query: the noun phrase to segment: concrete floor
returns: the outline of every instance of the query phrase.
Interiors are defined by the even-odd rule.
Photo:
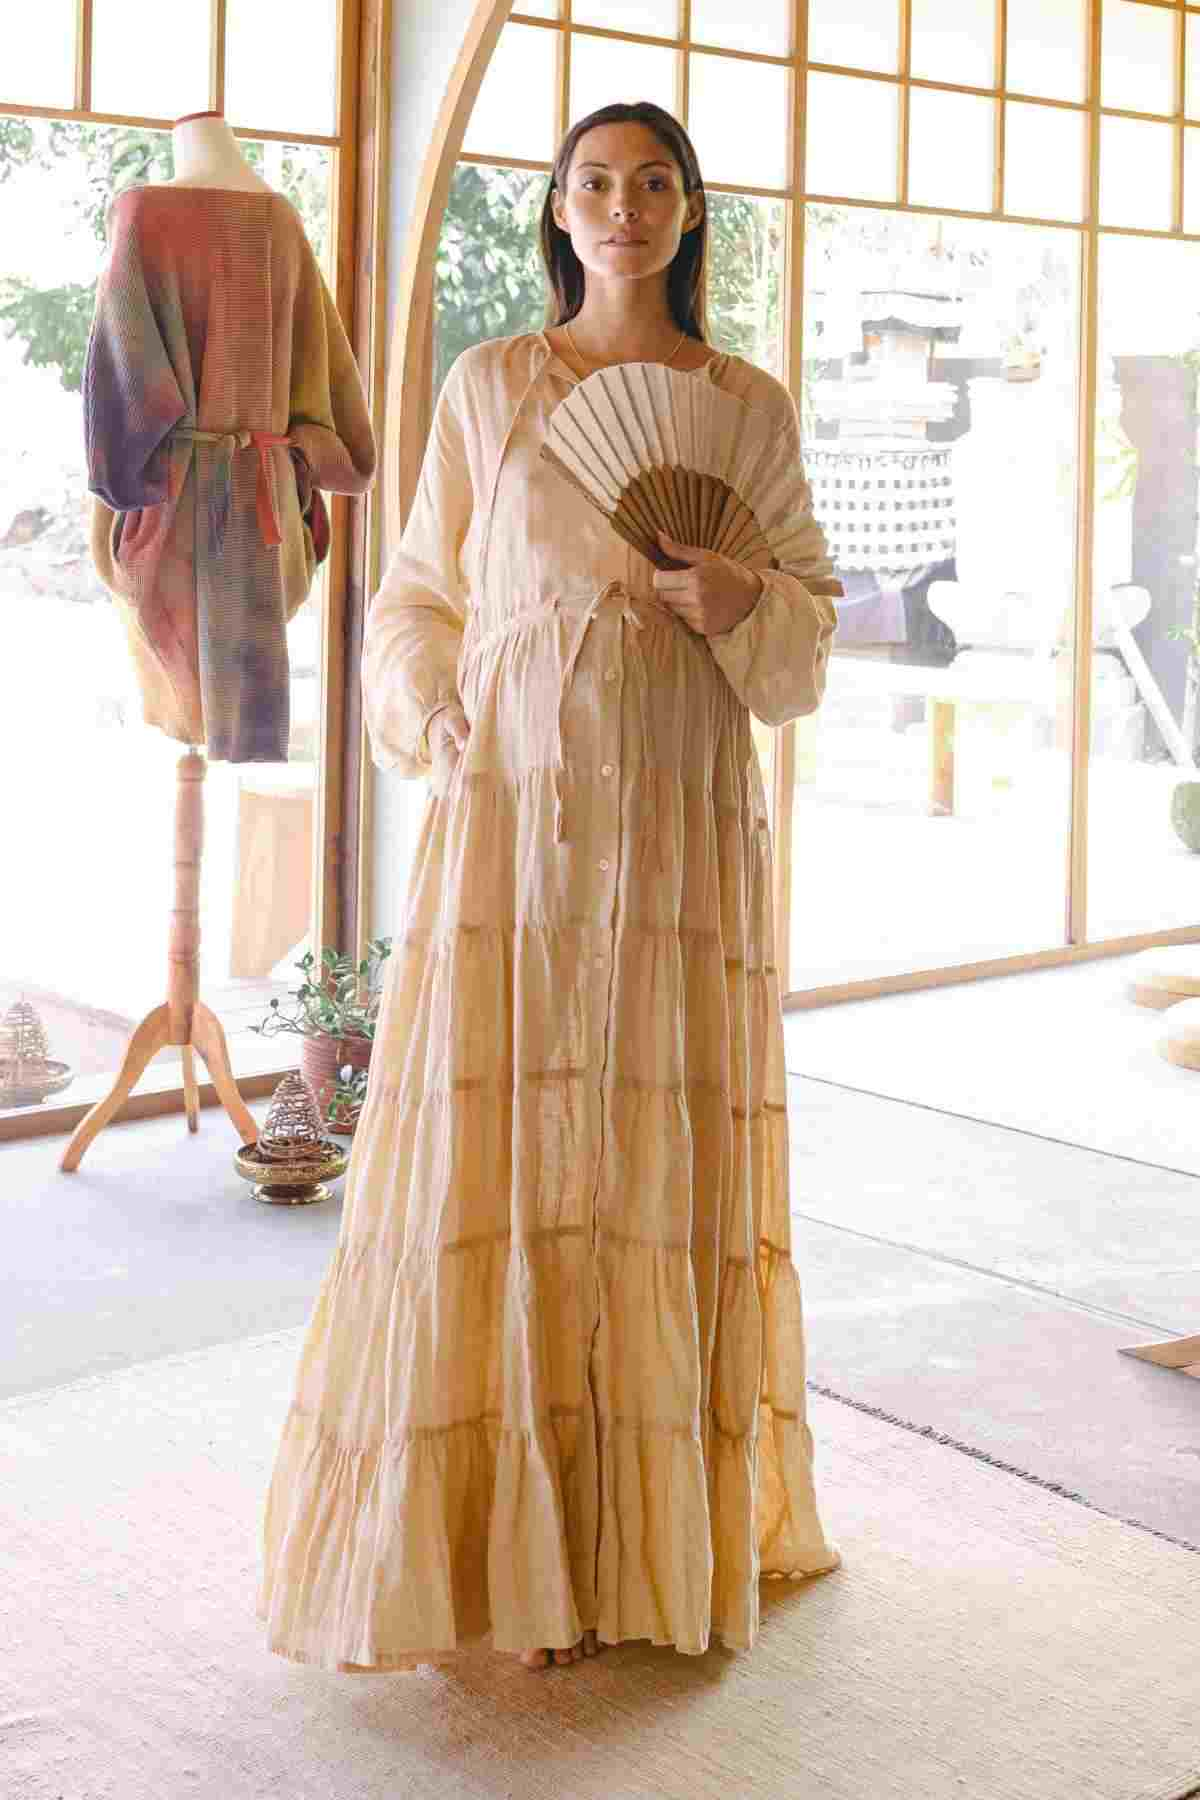
[[[1102,1510],[1200,1546],[1200,1382],[1118,1355],[1119,1348],[1200,1330],[1200,1177],[937,1108],[855,1091],[852,1083],[792,1076],[794,1251],[804,1284],[810,1381],[817,1388],[951,1439],[1083,1498]],[[303,1323],[338,1234],[341,1184],[332,1203],[294,1210],[260,1205],[232,1168],[233,1130],[219,1109],[205,1109],[195,1138],[177,1117],[112,1127],[93,1145],[77,1175],[58,1174],[59,1139],[0,1145],[0,1197],[9,1249],[0,1272],[0,1395],[22,1394],[185,1350],[257,1336]],[[939,1006],[976,1013],[981,1031],[995,1011],[996,982],[922,995],[931,1027]],[[799,1056],[789,1014],[789,1068]],[[808,1030],[838,1009],[805,1015]]]

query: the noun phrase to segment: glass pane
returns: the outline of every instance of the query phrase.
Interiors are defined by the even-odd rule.
[[[286,196],[299,212],[309,241],[329,283],[334,281],[331,245],[329,235],[331,211],[332,152],[321,146],[288,144],[275,140],[260,141],[240,140],[239,147],[246,159],[268,183]]]
[[[724,184],[782,188],[788,184],[789,146],[788,115],[789,71],[784,67],[735,60],[713,55],[693,54],[690,61],[689,130],[696,148],[705,180]]]
[[[808,53],[809,61],[895,73],[899,66],[900,0],[818,0],[810,0]]]
[[[898,131],[898,88],[895,84],[810,72],[807,87],[806,185],[808,192],[838,195],[856,199],[895,200],[897,189]],[[855,132],[847,135],[844,123],[849,116],[855,119]]]
[[[1086,38],[1087,0],[1007,0],[1007,86],[1010,91],[1082,102],[1086,94],[1087,42]]]
[[[994,102],[975,96],[916,89],[911,91],[910,126],[909,199],[913,204],[971,210],[991,210],[993,197],[994,143]]]
[[[74,97],[76,0],[39,0],[39,4],[22,9],[20,28],[4,30],[4,62],[0,77],[0,98],[15,105],[73,106]]]
[[[6,783],[5,828],[37,848],[38,881],[6,886],[0,906],[0,1016],[23,997],[36,1006],[49,1037],[49,1055],[74,1071],[64,1099],[94,1101],[110,1090],[134,1025],[166,996],[176,770],[181,746],[143,721],[141,696],[120,613],[92,569],[80,382],[104,243],[106,204],[124,182],[170,178],[170,137],[161,132],[36,121],[30,155],[0,186],[0,226],[11,287],[0,302],[0,417],[21,419],[21,432],[0,445],[0,644],[0,769],[18,770],[31,740],[42,745],[37,781]],[[258,1037],[247,1029],[296,983],[290,965],[309,933],[312,833],[316,807],[321,586],[316,585],[288,628],[292,727],[287,764],[210,764],[205,784],[205,840],[201,874],[201,991],[225,1027],[236,1074],[294,1063],[294,1044]],[[328,244],[331,156],[320,148],[243,144],[246,159],[297,205],[315,247]],[[138,1087],[181,1085],[179,1049],[162,1051]],[[81,909],[81,870],[110,870],[118,862],[121,880],[91,880]],[[28,680],[29,669],[54,669],[52,689]]]
[[[558,34],[537,27],[506,24],[483,80],[464,139],[464,149],[472,153],[550,161],[554,157],[557,92],[556,58]],[[513,106],[513,94],[523,95],[521,106]]]
[[[1005,210],[1016,215],[1077,221],[1083,219],[1085,196],[1085,115],[1058,108],[1010,101],[1007,105],[1005,152]]]
[[[435,393],[458,354],[482,340],[541,328],[545,321],[545,287],[538,241],[538,222],[547,187],[546,174],[465,163],[456,166],[440,235],[435,274]]]
[[[677,116],[676,77],[679,52],[660,46],[642,45],[576,34],[572,40],[570,88],[570,123],[613,101],[649,99]]]
[[[994,81],[995,0],[913,0],[911,68],[914,77],[972,86],[992,86]]]
[[[281,28],[278,12],[253,0],[228,0],[226,60],[226,115],[233,126],[332,134],[335,128],[337,79],[337,0],[288,0],[286,29]]]
[[[805,465],[845,592],[823,706],[797,724],[791,948],[793,989],[1060,945],[1070,793],[1070,662],[1077,455],[1078,233],[925,215],[822,206],[809,208],[806,230],[804,400]],[[832,885],[811,879],[820,867],[839,870]]]
[[[1197,631],[1200,593],[1197,530],[1195,296],[1200,278],[1200,246],[1172,241],[1101,238],[1098,322],[1100,358],[1096,452],[1096,559],[1092,669],[1091,753],[1088,784],[1089,936],[1098,937],[1195,925],[1197,906],[1194,767],[1198,741],[1196,663],[1187,640],[1173,633]],[[1172,824],[1172,805],[1184,812],[1182,838]]]
[[[1186,20],[1186,65],[1185,114],[1190,118],[1200,118],[1200,15],[1188,14]]]
[[[574,0],[571,11],[572,22],[581,25],[597,25],[610,29],[663,37],[677,37],[679,33],[679,0]],[[577,42],[573,47],[573,54],[578,48]]]
[[[723,193],[709,193],[707,311],[709,340],[723,350],[735,352],[781,379],[784,281],[786,261],[786,209],[783,201]]]
[[[173,8],[170,32],[162,32],[162,0],[94,0],[92,108],[99,111],[173,119],[185,113],[209,108],[210,9],[207,0],[186,0]]]
[[[785,56],[790,52],[792,0],[693,0],[691,11],[691,36],[694,41]]]
[[[1111,117],[1101,117],[1100,223],[1107,225],[1169,229],[1172,222],[1172,170],[1173,126]]]
[[[513,13],[518,16],[523,14],[541,18],[556,19],[560,16],[560,0],[517,0],[513,7]]]
[[[1134,0],[1105,0],[1102,34],[1102,104],[1109,107],[1167,114],[1175,111],[1175,86],[1177,15],[1161,7],[1141,5]]]
[[[1200,233],[1200,128],[1187,127],[1184,133],[1184,196],[1183,229],[1191,233]]]

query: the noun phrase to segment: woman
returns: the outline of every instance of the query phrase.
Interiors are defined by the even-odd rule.
[[[671,115],[642,102],[601,108],[569,131],[556,160],[541,229],[557,324],[474,346],[456,359],[440,395],[413,508],[367,622],[362,675],[373,754],[380,767],[434,776],[376,1035],[369,1089],[354,1141],[339,1243],[312,1314],[267,1501],[260,1608],[274,1652],[345,1671],[406,1668],[486,1638],[531,1666],[570,1662],[606,1643],[637,1637],[700,1654],[715,1632],[732,1648],[754,1643],[760,1574],[807,1577],[839,1566],[814,1503],[800,1288],[790,1254],[786,1095],[765,802],[747,710],[774,724],[818,707],[839,592],[801,471],[796,411],[786,388],[738,356],[714,354],[699,324],[706,209],[693,146]],[[623,359],[660,361],[743,397],[795,448],[795,505],[810,555],[758,575],[720,556],[663,540],[681,570],[656,571],[538,455],[549,414],[580,377]]]

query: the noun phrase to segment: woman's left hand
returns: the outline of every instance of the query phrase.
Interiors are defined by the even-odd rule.
[[[661,602],[671,607],[690,628],[706,638],[732,630],[752,609],[765,586],[759,573],[722,554],[706,549],[677,543],[660,530],[658,537],[662,550],[674,560],[690,565],[682,570],[655,570],[652,583]]]

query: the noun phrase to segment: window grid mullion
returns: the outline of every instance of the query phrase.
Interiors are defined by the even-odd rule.
[[[1007,85],[1007,0],[996,0],[993,75],[998,94],[994,103],[995,111],[993,121],[994,143],[993,192],[993,213],[998,217],[1004,213],[1007,112],[1007,100],[1004,96]]]
[[[565,25],[558,33],[557,77],[558,81],[556,143],[561,142],[568,128],[570,113],[570,94],[571,60],[573,41],[571,31]],[[565,20],[569,23],[570,0],[562,0]]]
[[[1174,123],[1172,221],[1175,232],[1183,231],[1185,196],[1185,127],[1184,122],[1186,95],[1186,14],[1180,8],[1175,24],[1176,65],[1175,70],[1175,119]]]
[[[93,23],[94,0],[76,0],[74,111],[86,113],[91,111]]]
[[[210,108],[223,117],[225,112],[225,87],[227,28],[227,0],[211,0],[210,25]]]
[[[677,114],[685,129],[689,131],[691,53],[690,49],[684,48],[677,52],[676,78]],[[691,0],[680,0],[677,21],[681,42],[685,45],[691,42]]]
[[[912,0],[900,0],[901,14],[898,109],[897,121],[898,131],[898,160],[896,190],[896,203],[902,206],[908,205],[909,187],[912,9]]]

